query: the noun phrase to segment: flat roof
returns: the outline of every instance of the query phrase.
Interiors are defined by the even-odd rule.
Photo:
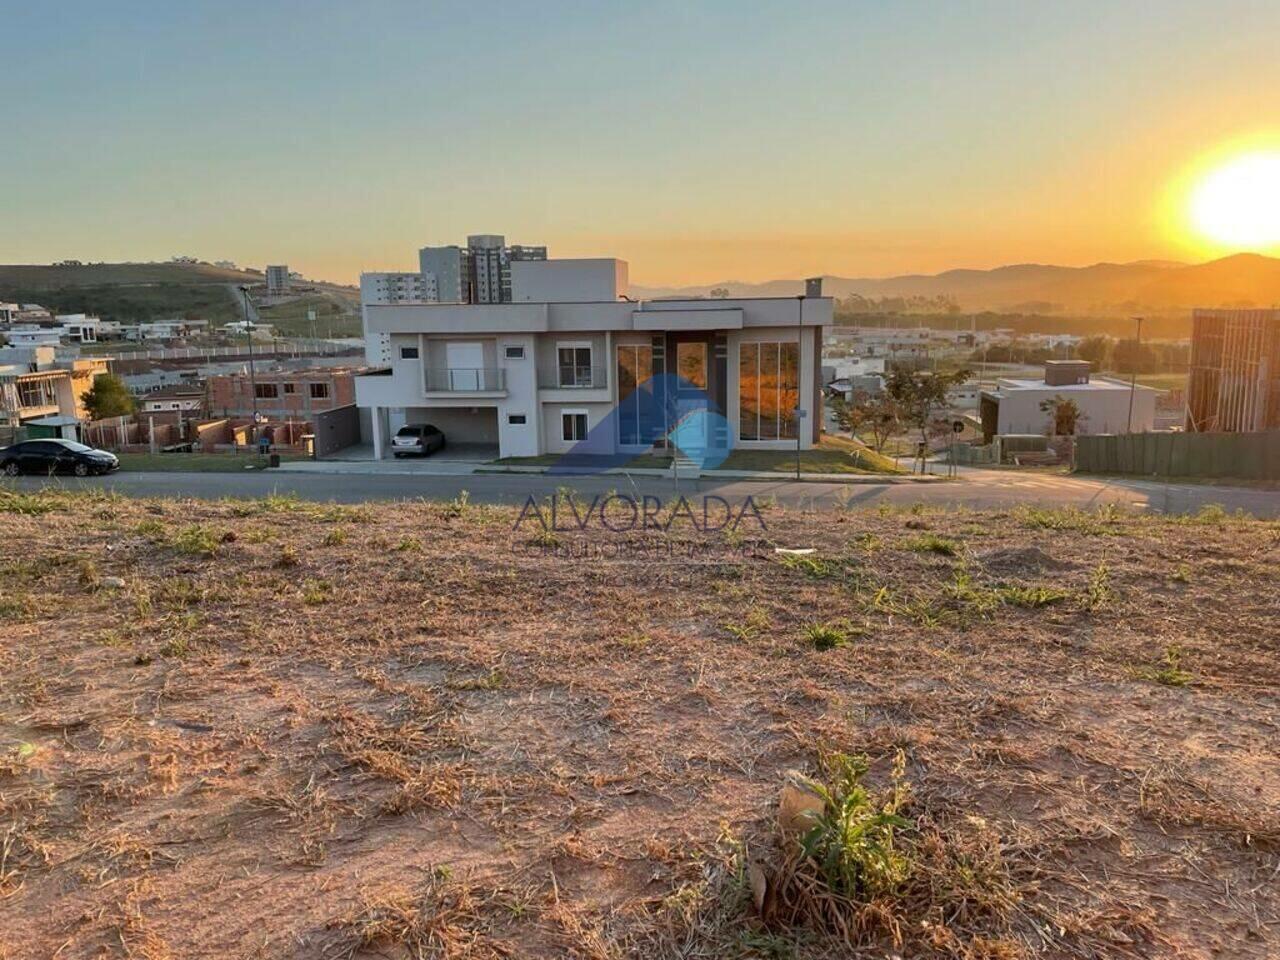
[[[1133,389],[1163,392],[1141,384],[1131,385],[1129,382],[1097,377],[1086,383],[1057,385],[1049,384],[1043,379],[998,378],[998,389],[1017,389],[1065,392],[1129,391]]]

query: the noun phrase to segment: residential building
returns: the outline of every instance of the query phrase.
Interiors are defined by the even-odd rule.
[[[57,347],[61,342],[61,330],[56,328],[42,327],[32,324],[23,324],[10,327],[5,333],[8,346],[18,348],[45,346]]]
[[[1187,431],[1215,431],[1242,432],[1280,429],[1280,309],[1255,309],[1251,310],[1194,310],[1187,396],[1186,427]]]
[[[206,392],[203,384],[195,383],[188,385],[177,385],[158,389],[142,395],[138,400],[139,413],[144,416],[155,416],[166,420],[189,419],[199,417],[205,413]]]
[[[265,271],[265,277],[268,297],[288,294],[290,286],[290,274],[287,265],[268,265]]]
[[[365,304],[375,304],[427,302],[438,300],[435,275],[419,273],[376,272],[361,274],[360,285],[362,312],[363,318]],[[390,362],[390,347],[387,335],[371,334],[365,321],[366,362],[377,365]]]
[[[363,370],[344,367],[257,370],[252,378],[247,372],[209,377],[208,383],[209,410],[212,415],[237,417],[252,416],[255,412],[271,419],[308,419],[314,413],[352,404],[355,400],[354,377]]]
[[[82,401],[98,376],[107,372],[108,366],[106,359],[88,359],[59,362],[54,359],[54,348],[46,346],[0,349],[0,425],[12,429],[31,421],[51,417],[61,417],[87,421],[89,415]]]
[[[61,329],[61,334],[73,343],[88,343],[97,342],[99,338],[98,333],[101,322],[99,318],[90,316],[83,313],[59,315],[55,318]]]
[[[442,302],[471,303],[494,303],[511,302],[511,264],[515,262],[546,260],[546,246],[506,245],[503,235],[473,235],[468,237],[467,246],[424,247],[419,252],[420,273],[435,280],[438,300]]]
[[[355,377],[356,403],[367,412],[375,457],[383,457],[389,434],[404,423],[431,423],[445,432],[451,446],[474,444],[503,456],[527,456],[587,449],[612,455],[666,447],[668,437],[702,408],[707,445],[770,449],[809,448],[821,430],[820,365],[822,329],[832,323],[832,300],[826,297],[626,301],[626,263],[606,260],[558,261],[519,264],[512,272],[512,303],[369,304],[365,313],[369,331],[388,336],[392,354],[388,367]]]
[[[984,436],[988,442],[995,436],[1038,434],[1045,435],[1052,429],[1053,413],[1040,408],[1042,403],[1060,397],[1073,399],[1081,412],[1076,434],[1114,434],[1151,431],[1154,424],[1157,390],[1116,379],[1091,375],[1089,362],[1073,361],[1046,361],[1044,375],[1041,379],[1002,378],[997,380],[995,390],[982,390],[978,402]]]
[[[16,303],[0,302],[0,324],[9,324],[15,321],[21,309],[20,305]]]

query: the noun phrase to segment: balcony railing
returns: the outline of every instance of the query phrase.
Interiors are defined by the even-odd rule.
[[[505,390],[505,371],[501,368],[426,368],[426,392],[496,392]]]
[[[539,380],[539,387],[543,389],[583,389],[592,388],[601,389],[607,387],[607,369],[604,365],[594,366],[560,365],[541,374]]]

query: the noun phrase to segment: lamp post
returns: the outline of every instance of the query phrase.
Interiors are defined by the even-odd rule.
[[[242,284],[239,288],[243,297],[245,320],[245,328],[248,346],[249,369],[252,399],[253,421],[255,434],[258,421],[258,412],[252,334],[253,325],[250,319],[249,286]]]
[[[1129,433],[1133,433],[1133,416],[1134,398],[1136,391],[1136,375],[1141,343],[1141,329],[1143,321],[1143,317],[1133,317],[1137,325],[1135,348],[1132,362],[1133,366],[1131,373],[1131,387],[1128,410],[1127,429]]]

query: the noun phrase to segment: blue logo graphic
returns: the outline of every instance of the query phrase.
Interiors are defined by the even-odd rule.
[[[548,474],[592,474],[622,466],[657,444],[672,446],[702,469],[713,469],[721,465],[731,452],[731,433],[728,421],[704,390],[683,377],[671,373],[648,378],[622,400],[548,470]]]

